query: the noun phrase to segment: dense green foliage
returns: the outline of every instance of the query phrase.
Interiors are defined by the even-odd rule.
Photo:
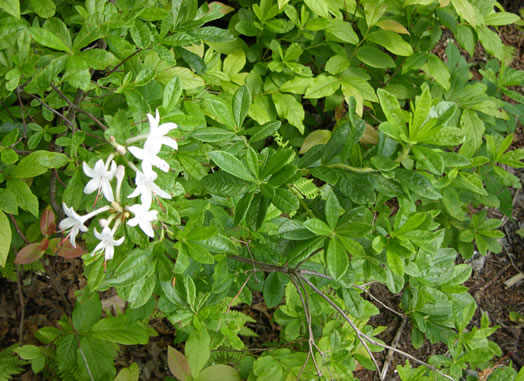
[[[469,324],[478,306],[463,284],[471,275],[471,266],[461,259],[500,251],[501,221],[487,216],[492,207],[511,219],[511,187],[520,187],[520,180],[507,168],[523,168],[524,150],[510,150],[513,131],[523,114],[522,95],[512,88],[524,84],[524,73],[510,68],[514,49],[503,45],[495,28],[521,20],[490,0],[239,0],[228,4],[191,0],[38,0],[32,1],[0,0],[0,169],[0,261],[3,276],[12,279],[16,263],[40,270],[49,256],[82,257],[88,286],[78,293],[74,312],[35,334],[42,346],[27,345],[13,349],[47,379],[113,380],[118,372],[113,363],[120,345],[146,344],[156,333],[147,323],[154,316],[165,316],[177,329],[172,345],[185,342],[185,354],[170,347],[167,358],[173,375],[181,380],[236,380],[353,379],[357,363],[371,370],[377,367],[373,354],[387,347],[376,336],[383,330],[367,323],[380,310],[366,297],[370,284],[379,282],[403,298],[397,312],[412,321],[411,341],[417,349],[426,341],[448,345],[448,353],[421,360],[429,363],[415,367],[414,358],[396,369],[403,380],[477,379],[478,371],[490,368],[503,353],[488,337],[496,330],[484,314],[478,327]],[[260,292],[281,329],[280,342],[267,343],[268,350],[255,356],[245,352],[225,352],[246,348],[240,337],[256,335],[246,325],[252,318],[232,308],[239,303],[253,304],[253,292]],[[103,312],[98,293],[112,288],[128,303],[125,311]],[[491,372],[489,380],[522,380],[524,373],[507,366]],[[468,59],[480,45],[491,58],[474,72]],[[118,373],[117,380],[138,380],[139,369],[133,364]],[[142,175],[157,183],[147,194],[137,177]],[[445,32],[445,61],[434,53]],[[92,211],[90,222],[75,224]]]

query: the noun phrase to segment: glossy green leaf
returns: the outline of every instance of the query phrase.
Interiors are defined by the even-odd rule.
[[[228,152],[224,151],[213,151],[208,154],[214,162],[222,169],[227,172],[237,177],[247,181],[257,181],[253,176],[239,159],[233,155]]]
[[[379,30],[368,34],[368,40],[384,47],[392,53],[401,56],[408,56],[413,54],[413,50],[410,44],[403,39],[400,35],[394,32],[385,30]]]
[[[26,178],[35,177],[44,173],[49,169],[58,168],[63,166],[69,162],[69,158],[65,155],[60,153],[47,151],[34,151],[20,161],[12,173],[12,177],[17,178]]]
[[[341,278],[346,272],[349,266],[349,258],[347,253],[345,249],[342,245],[337,239],[330,239],[326,253],[326,260],[327,268],[329,273],[333,278],[337,280]]]
[[[57,50],[67,52],[71,52],[70,48],[62,40],[62,39],[46,29],[42,28],[35,27],[31,27],[29,30],[32,37],[37,43],[46,47]]]
[[[145,327],[140,322],[131,322],[126,315],[120,315],[115,317],[108,317],[98,321],[91,329],[91,332],[93,336],[102,340],[113,342],[119,344],[130,345],[147,344],[151,335],[151,330]]]
[[[358,49],[356,56],[361,61],[365,64],[375,68],[383,69],[396,67],[395,63],[391,57],[376,47],[371,45],[364,45]]]
[[[249,89],[245,86],[241,86],[235,93],[233,97],[233,102],[232,106],[233,114],[237,128],[241,128],[242,125],[247,115],[251,101],[251,95]]]
[[[192,332],[186,342],[185,349],[185,354],[191,371],[192,377],[196,379],[201,371],[207,363],[210,355],[210,337],[207,329],[204,327],[197,331]]]
[[[313,218],[304,222],[304,226],[309,230],[315,234],[318,235],[324,236],[328,236],[332,234],[332,229],[324,222],[318,219],[314,218]]]
[[[273,272],[269,274],[264,282],[264,288],[263,292],[264,300],[268,308],[273,308],[278,306],[281,302],[284,296],[285,284],[287,283],[287,279],[285,275],[281,273],[277,272]]]
[[[305,94],[304,98],[323,98],[331,95],[335,93],[340,86],[340,81],[337,77],[321,74],[312,80]]]

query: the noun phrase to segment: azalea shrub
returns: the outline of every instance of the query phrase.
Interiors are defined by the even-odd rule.
[[[489,337],[496,330],[485,313],[472,325],[478,306],[464,284],[471,275],[470,258],[500,252],[501,220],[512,219],[512,189],[522,186],[513,169],[523,167],[524,150],[511,148],[513,134],[523,117],[522,95],[516,89],[524,84],[524,73],[510,67],[516,51],[503,44],[497,33],[498,26],[522,23],[518,15],[506,12],[492,0],[241,0],[226,3],[191,0],[1,1],[0,8],[0,261],[2,276],[15,281],[17,270],[46,271],[48,262],[81,257],[85,287],[77,292],[73,310],[51,326],[41,327],[34,335],[42,345],[16,345],[3,352],[0,374],[7,378],[28,366],[45,379],[90,380],[139,380],[141,370],[137,363],[114,366],[120,345],[145,345],[157,332],[148,324],[152,318],[166,318],[173,326],[172,344],[165,352],[171,375],[179,380],[356,380],[355,370],[370,369],[386,380],[385,351],[397,352],[403,362],[395,368],[401,380],[521,380],[524,372],[499,363],[505,354]],[[411,342],[416,349],[427,343],[446,345],[447,353],[419,359],[380,338],[385,327],[372,325],[369,320],[387,308],[408,323]],[[266,351],[251,351],[249,344],[257,334],[249,309],[262,307],[278,332],[278,340],[262,343]],[[102,311],[101,296],[112,289],[125,303],[125,309]],[[381,287],[401,301],[395,306],[372,292]],[[486,62],[473,61],[479,49],[489,58]]]

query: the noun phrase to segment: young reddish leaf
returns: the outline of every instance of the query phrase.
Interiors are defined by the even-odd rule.
[[[71,242],[67,239],[61,246],[59,243],[57,252],[55,253],[58,255],[65,258],[74,258],[79,257],[86,253],[86,250],[78,243],[76,244],[76,248],[72,246]]]
[[[47,236],[49,236],[55,233],[56,229],[56,218],[54,212],[51,207],[52,206],[47,206],[42,213],[40,221],[40,228],[42,235]]]
[[[37,260],[44,254],[45,250],[41,248],[42,244],[44,240],[46,241],[48,246],[49,241],[45,238],[42,242],[38,243],[33,243],[26,246],[18,252],[15,260],[15,264],[29,264]]]
[[[49,249],[53,254],[61,256],[65,258],[74,258],[82,256],[86,252],[84,248],[78,243],[76,248],[74,248],[69,240],[65,240],[62,244],[62,240],[59,238],[54,238],[49,241]]]
[[[215,10],[225,15],[235,10],[233,8],[221,2],[216,1],[218,2],[213,2],[209,3],[209,7],[210,11],[215,11]]]
[[[191,376],[191,370],[188,362],[186,358],[182,353],[170,346],[168,346],[168,357],[167,355],[168,366],[172,374],[179,380],[183,381]]]

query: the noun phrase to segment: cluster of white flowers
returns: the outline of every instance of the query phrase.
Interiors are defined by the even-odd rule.
[[[136,188],[126,198],[135,198],[140,196],[140,203],[123,206],[120,197],[121,189],[125,174],[125,169],[123,165],[117,165],[114,159],[115,154],[111,154],[105,162],[101,159],[96,162],[94,168],[83,162],[84,173],[91,178],[84,188],[84,193],[89,194],[97,191],[96,204],[101,193],[110,204],[99,208],[83,216],[76,213],[73,209],[62,204],[67,217],[60,222],[59,226],[62,231],[67,231],[71,244],[76,247],[75,239],[79,232],[88,232],[88,227],[84,224],[95,216],[105,212],[111,212],[107,219],[103,218],[99,220],[102,230],[101,234],[94,227],[94,236],[100,240],[92,254],[103,251],[106,260],[112,259],[114,254],[114,247],[123,244],[124,236],[117,239],[113,238],[121,223],[133,214],[134,217],[127,220],[127,224],[132,227],[137,226],[149,237],[154,237],[154,233],[152,223],[158,219],[158,212],[150,209],[155,198],[171,199],[170,195],[155,184],[158,174],[154,171],[153,166],[167,173],[170,169],[169,164],[158,156],[164,144],[176,150],[178,146],[175,140],[165,135],[171,130],[177,128],[177,124],[171,123],[160,124],[160,117],[157,109],[155,117],[150,114],[147,115],[150,125],[149,133],[126,140],[127,145],[145,139],[143,148],[134,146],[124,147],[117,144],[117,152],[125,156],[127,149],[134,156],[141,161],[140,170],[134,163],[127,161],[128,166],[136,173],[135,180]],[[116,176],[116,191],[114,195],[111,182]]]

